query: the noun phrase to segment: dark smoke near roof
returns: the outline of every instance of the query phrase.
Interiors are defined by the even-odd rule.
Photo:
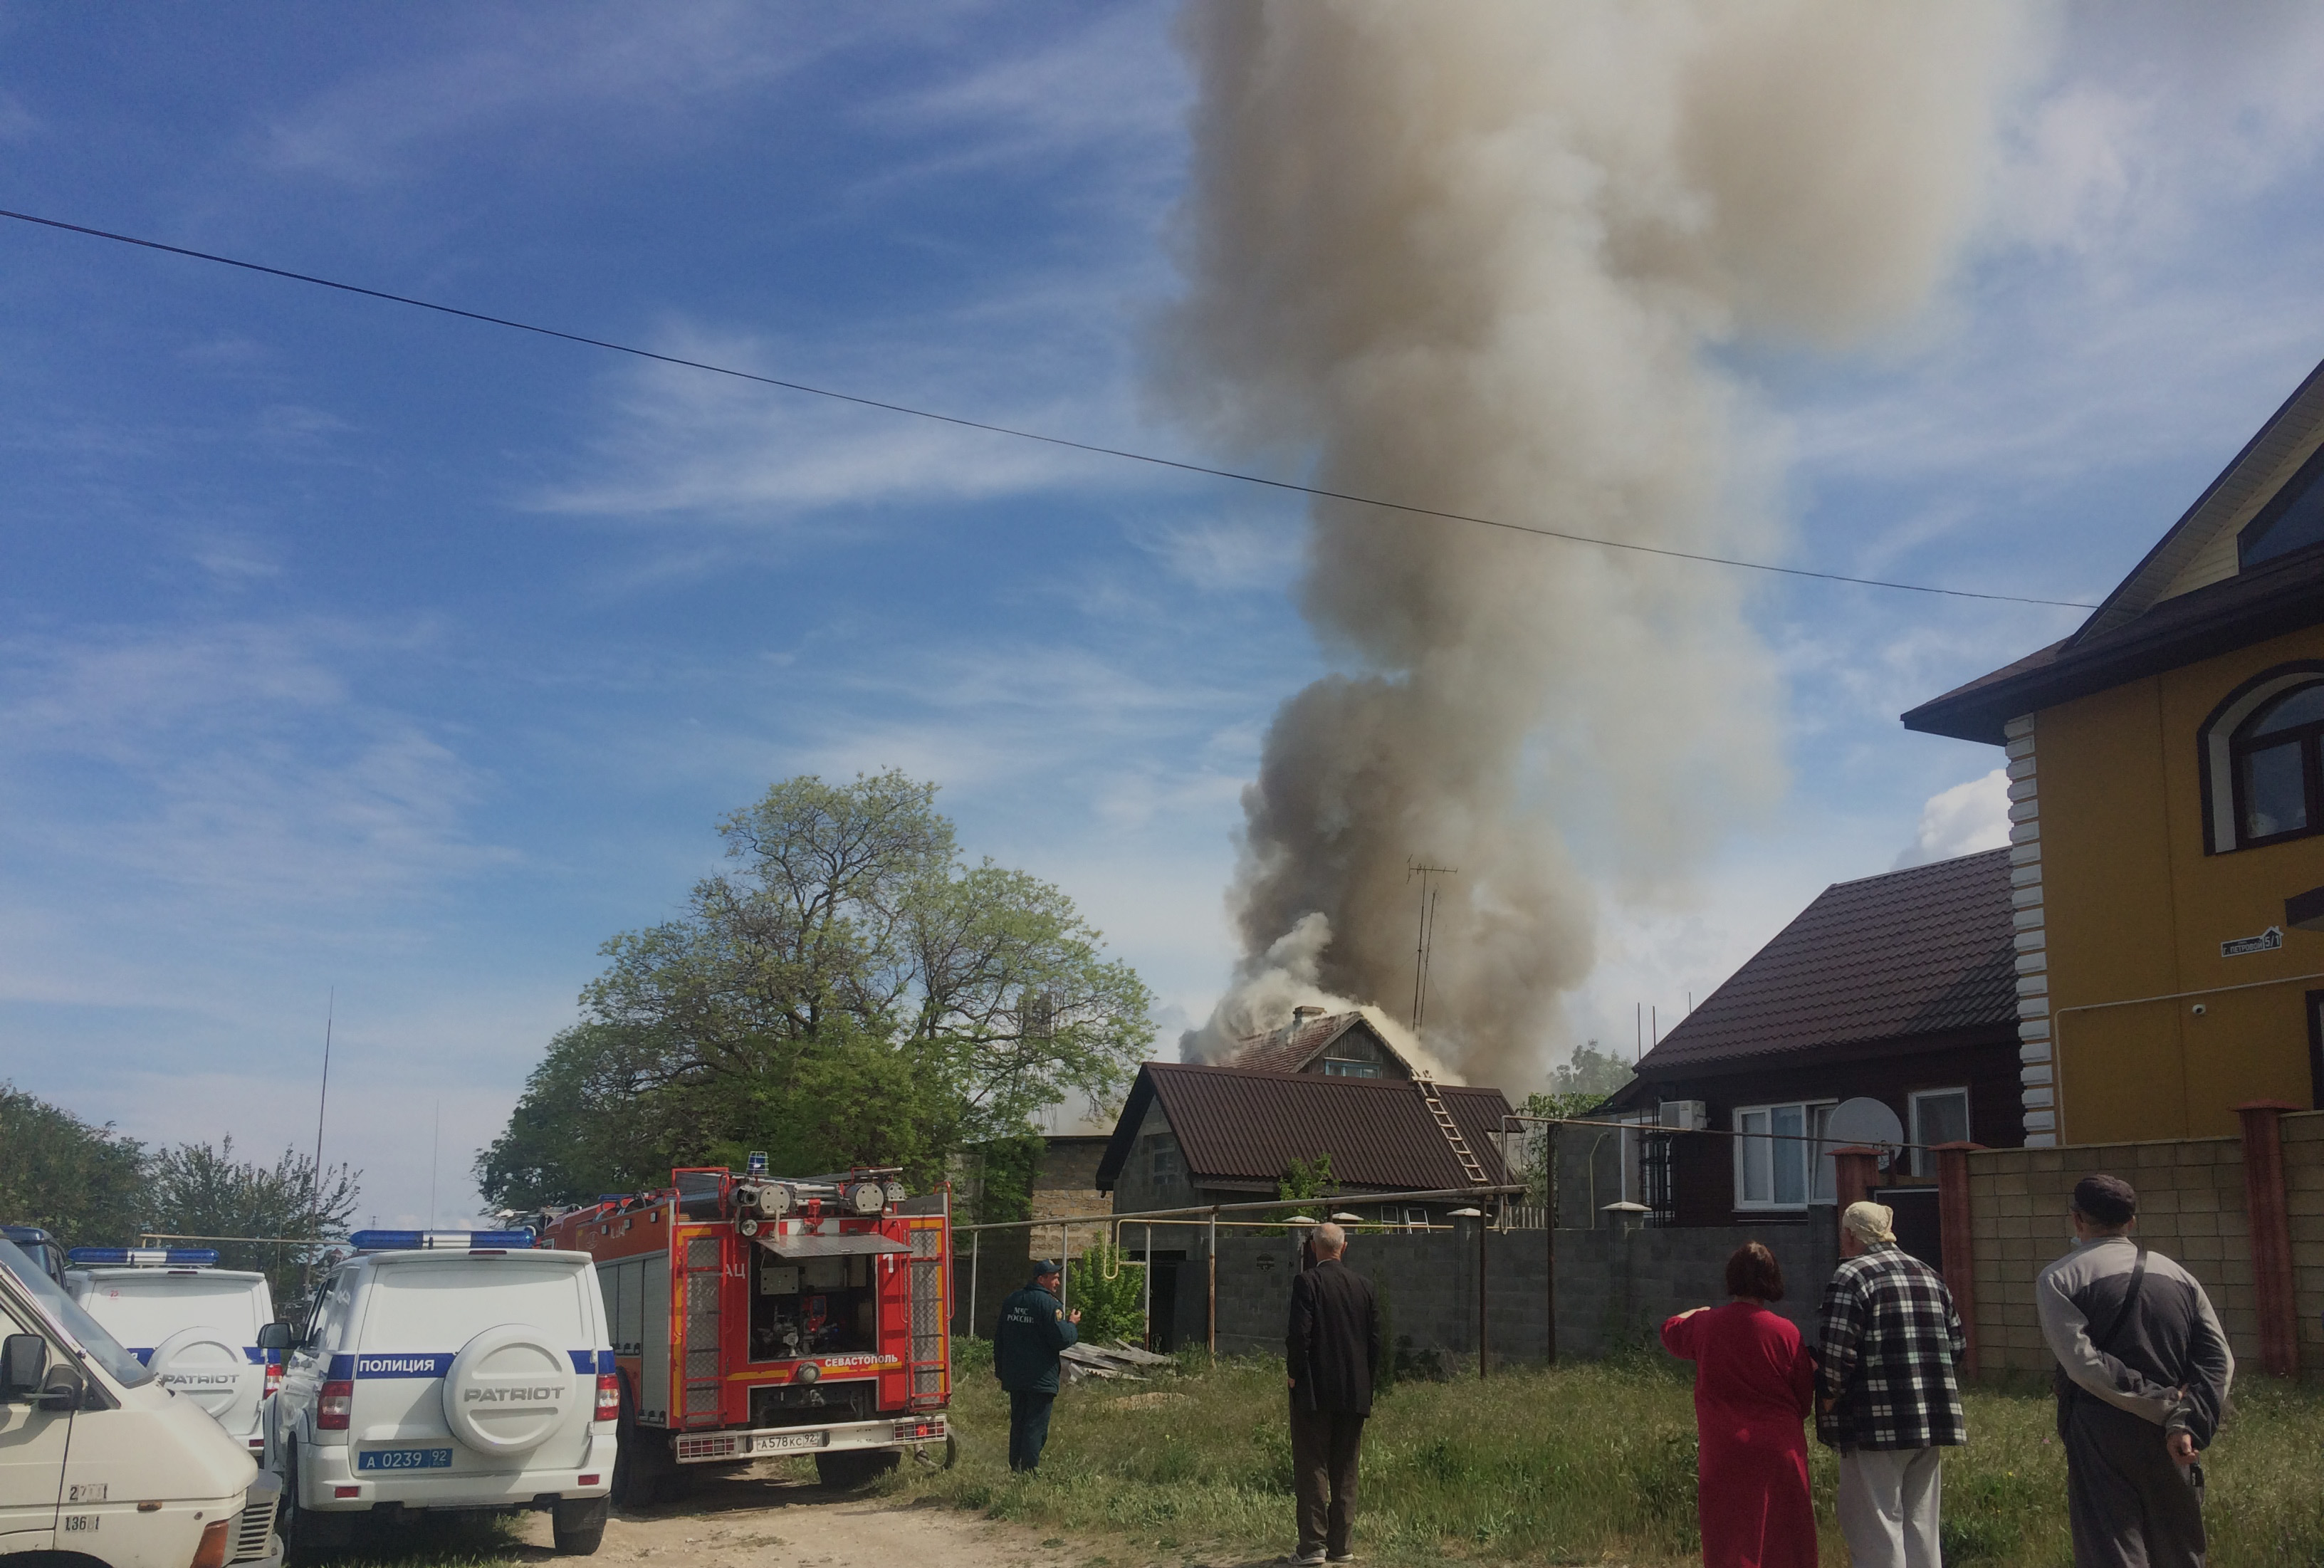
[[[1780,550],[1783,435],[1714,354],[1729,344],[1842,347],[1909,318],[1939,285],[1979,206],[1997,103],[2023,50],[1996,0],[1924,7],[1835,0],[1622,5],[1379,0],[1200,0],[1182,30],[1199,82],[1193,186],[1179,230],[1188,293],[1161,325],[1157,383],[1175,411],[1225,446],[1312,465],[1323,486],[1687,549],[1757,556]],[[1407,1010],[1416,931],[1411,857],[1460,868],[1442,887],[1425,1045],[1462,1076],[1515,1084],[1537,1075],[1562,1003],[1593,965],[1593,897],[1569,849],[1586,836],[1590,872],[1644,887],[1680,883],[1728,826],[1780,796],[1779,681],[1735,575],[1316,502],[1301,607],[1340,669],[1285,701],[1268,731],[1231,898],[1245,955],[1215,1017],[1184,1043],[1200,1059],[1285,1020],[1294,1001]]]

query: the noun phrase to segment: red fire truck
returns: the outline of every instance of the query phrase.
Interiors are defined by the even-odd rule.
[[[669,1189],[607,1199],[554,1216],[539,1244],[592,1253],[607,1310],[621,1388],[620,1448],[613,1486],[617,1501],[649,1502],[685,1469],[741,1465],[768,1456],[812,1454],[825,1485],[856,1485],[895,1465],[903,1452],[948,1463],[950,1229],[948,1191],[909,1199],[895,1169],[866,1168],[802,1179],[771,1177],[755,1154],[742,1175],[721,1168],[677,1168]]]

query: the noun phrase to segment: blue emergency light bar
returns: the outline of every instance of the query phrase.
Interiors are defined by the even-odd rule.
[[[192,1268],[213,1267],[219,1262],[219,1252],[208,1249],[140,1249],[82,1247],[69,1250],[67,1254],[68,1265],[80,1267],[112,1265]]]
[[[349,1244],[358,1251],[426,1250],[528,1250],[534,1245],[534,1231],[526,1229],[501,1231],[472,1231],[452,1232],[387,1230],[355,1231],[348,1239]]]

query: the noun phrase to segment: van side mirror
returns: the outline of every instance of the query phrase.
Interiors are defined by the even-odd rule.
[[[33,1333],[14,1333],[0,1342],[0,1402],[14,1403],[37,1399],[42,1391],[42,1382],[48,1361],[48,1347],[42,1336]]]
[[[275,1321],[262,1325],[258,1331],[257,1342],[258,1348],[264,1351],[281,1351],[289,1348],[293,1342],[291,1325],[286,1321]]]
[[[68,1360],[60,1360],[51,1365],[46,1373],[38,1403],[41,1409],[51,1411],[72,1411],[81,1407],[88,1387],[86,1379],[79,1369]]]

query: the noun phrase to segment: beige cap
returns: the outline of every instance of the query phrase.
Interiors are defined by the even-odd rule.
[[[1861,1201],[1849,1205],[1841,1217],[1842,1228],[1864,1243],[1893,1243],[1895,1240],[1893,1226],[1894,1212],[1889,1207],[1868,1201]]]

